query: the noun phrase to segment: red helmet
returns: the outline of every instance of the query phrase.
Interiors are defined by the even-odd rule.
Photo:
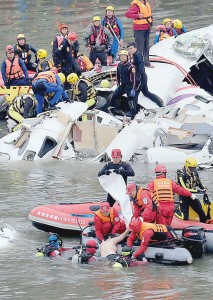
[[[91,254],[95,254],[97,249],[98,249],[98,246],[95,240],[89,240],[88,242],[87,240],[86,247],[86,252]]]
[[[68,25],[64,23],[61,23],[58,28],[59,28],[59,32],[60,31],[64,28],[67,28],[68,30]]]
[[[75,41],[77,38],[77,36],[75,32],[70,32],[68,35],[68,39],[72,41]]]
[[[51,70],[54,74],[58,74],[58,69],[55,67],[51,68],[50,72]]]
[[[132,192],[132,191],[136,190],[136,184],[135,183],[131,183],[127,185],[127,194],[129,194],[129,196]]]
[[[5,49],[5,52],[8,53],[14,53],[14,49],[12,45],[7,45]]]
[[[121,156],[121,150],[119,149],[113,149],[111,153],[112,158],[120,158]]]
[[[165,26],[160,24],[160,26],[159,24],[156,28],[156,31],[162,31],[166,32],[166,27]]]
[[[129,224],[129,228],[133,231],[137,233],[140,232],[142,225],[142,220],[139,218],[133,218]]]
[[[167,170],[165,166],[163,165],[157,165],[155,168],[155,173],[167,173]]]
[[[110,211],[110,207],[109,203],[104,203],[100,205],[100,211],[103,212],[109,212]]]

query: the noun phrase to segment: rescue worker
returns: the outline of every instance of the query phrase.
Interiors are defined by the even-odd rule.
[[[112,56],[113,62],[115,62],[115,58],[118,51],[118,47],[120,46],[121,48],[123,45],[124,35],[124,31],[121,20],[115,16],[115,10],[113,6],[107,6],[106,9],[106,13],[105,17],[101,20],[101,25],[106,27],[109,30],[113,37],[113,42],[111,46],[111,49],[109,49],[108,54],[108,55]]]
[[[133,0],[129,9],[124,15],[128,18],[133,19],[133,29],[134,33],[135,41],[138,46],[138,50],[140,51],[144,58],[145,66],[148,67],[153,67],[150,62],[149,59],[149,39],[150,29],[152,25],[152,10],[147,0]]]
[[[191,193],[191,192],[184,188],[179,185],[172,180],[166,177],[167,171],[166,167],[163,165],[157,165],[155,168],[156,178],[148,184],[148,188],[153,194],[154,200],[158,202],[160,206],[161,214],[159,218],[159,224],[170,225],[172,221],[175,208],[174,201],[174,193],[187,197],[189,197],[193,200],[197,200],[196,196]]]
[[[133,200],[133,217],[138,218],[138,217],[142,217],[144,221],[144,222],[153,223],[158,223],[158,221],[160,213],[160,209],[159,204],[153,197],[152,193],[146,188],[140,187],[134,183],[131,183],[127,185],[127,192],[130,196],[131,200]]]
[[[14,55],[14,49],[12,45],[8,45],[7,47],[6,45],[5,51],[7,58],[2,62],[1,69],[2,76],[4,83],[4,85],[8,88],[10,88],[10,86],[20,86],[29,85],[29,79],[27,69],[22,59]]]
[[[182,170],[177,170],[177,182],[184,188],[193,193],[207,193],[207,189],[203,184],[200,179],[196,167],[197,167],[197,163],[196,159],[192,157],[188,157],[185,161],[184,166]],[[180,208],[184,215],[184,220],[188,220],[189,218],[189,206],[191,206],[193,210],[197,213],[200,219],[200,222],[206,223],[207,219],[207,218],[200,202],[199,199],[193,200],[189,197],[183,195],[179,197],[180,203]],[[204,204],[209,204],[209,202],[208,202]]]
[[[135,67],[136,88],[136,104],[138,100],[139,93],[142,92],[144,96],[148,98],[152,101],[156,103],[159,107],[163,107],[165,105],[164,104],[161,98],[160,98],[156,95],[148,90],[147,81],[147,76],[145,72],[143,57],[141,53],[137,48],[137,44],[134,42],[129,42],[127,45],[128,50],[131,57],[131,62]]]
[[[60,34],[56,36],[53,42],[52,41],[53,48],[52,52],[53,60],[55,66],[57,66],[61,63],[58,61],[58,57],[55,56],[55,52],[59,47],[64,39],[67,39],[68,33],[68,25],[64,23],[60,23],[58,27]]]
[[[58,76],[56,77],[53,71],[48,71],[39,73],[32,83],[32,88],[36,98],[38,102],[37,110],[37,114],[39,114],[42,112],[45,99],[45,95],[54,93],[54,94],[53,98],[49,101],[49,105],[48,109],[52,109],[53,108],[55,104],[57,104],[60,98],[64,91],[62,85],[61,87],[61,82]]]
[[[19,34],[17,37],[17,42],[14,46],[14,51],[16,56],[17,54],[24,62],[27,68],[27,70],[36,71],[37,63],[38,62],[37,55],[37,51],[34,47],[27,43],[26,44],[26,39],[24,35],[25,34]],[[31,52],[34,54],[35,58],[35,63],[31,62],[31,55],[30,51]]]
[[[41,72],[50,71],[53,67],[54,65],[52,60],[48,59],[47,58],[48,52],[44,49],[39,49],[37,52],[38,62],[37,67],[36,69],[38,73]]]
[[[113,37],[109,30],[105,27],[100,24],[101,20],[102,19],[98,16],[94,16],[96,17],[93,17],[93,25],[89,25],[86,31],[83,35],[83,40],[86,47],[89,47],[90,51],[90,53],[89,57],[93,65],[95,65],[96,59],[98,58],[102,66],[107,66],[107,55],[106,51],[110,49],[113,42]]]
[[[98,247],[99,249],[98,245],[95,240],[88,240],[86,243],[85,248],[80,255],[81,260],[80,260],[82,264],[88,264],[93,263],[97,261],[97,256],[94,255],[96,254]]]
[[[121,150],[119,149],[113,149],[111,153],[112,161],[108,163],[99,171],[98,176],[99,177],[103,175],[110,175],[111,172],[113,172],[122,176],[126,184],[127,184],[127,180],[128,176],[133,176],[136,174],[135,173],[129,163],[124,162],[122,161],[122,157]],[[110,194],[108,194],[107,199],[107,201],[110,205],[111,208],[114,205],[115,201]]]
[[[78,75],[79,76],[81,75],[82,71],[77,59],[78,59],[79,47],[80,49],[79,43],[77,39],[77,36],[75,32],[70,32],[68,35],[69,42],[72,47],[72,56],[73,54],[72,63],[72,71]]]
[[[176,31],[178,35],[180,35],[187,32],[187,31],[181,20],[177,19],[175,19],[172,21],[172,25],[173,27]]]
[[[110,208],[110,207],[109,203],[104,203],[100,205],[100,209],[95,213],[94,218],[94,223],[96,236],[100,242],[107,238],[108,235],[114,236],[117,233],[121,234],[122,233],[126,230],[126,227],[124,223],[120,220],[118,212],[115,208]]]
[[[158,42],[168,38],[170,38],[170,36],[166,31],[166,27],[163,25],[158,25],[156,28],[156,34],[154,40],[154,44],[158,43]]]
[[[92,83],[85,77],[78,77],[78,75],[74,73],[70,73],[67,78],[67,82],[73,85],[73,90],[74,94],[79,101],[87,103],[89,109],[91,109],[95,107],[96,103],[96,91]]]
[[[128,60],[128,51],[126,50],[122,50],[119,52],[119,56],[120,62],[117,67],[117,71],[116,73],[117,79],[117,83],[118,87],[116,89],[113,93],[111,100],[111,105],[113,108],[111,109],[112,113],[117,114],[125,114],[120,109],[122,108],[121,97],[122,95],[127,94],[127,98],[129,107],[129,111],[126,115],[132,118],[133,119],[136,113],[136,106],[137,104],[135,98],[135,87],[136,83],[135,78],[135,68]]]
[[[26,94],[24,94],[16,97],[12,102],[8,110],[8,120],[7,120],[9,132],[15,131],[20,128],[25,118],[26,119],[32,117],[34,117],[36,114],[37,101],[32,90],[31,90]]]
[[[178,35],[176,31],[172,26],[172,20],[170,18],[166,18],[163,20],[163,24],[166,28],[166,32],[170,37],[174,36],[177,37]]]

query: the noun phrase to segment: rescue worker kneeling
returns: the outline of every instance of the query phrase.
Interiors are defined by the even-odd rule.
[[[89,109],[91,109],[95,107],[96,103],[96,91],[91,82],[85,77],[77,77],[79,76],[75,73],[70,73],[67,78],[67,82],[68,82],[73,85],[73,90],[74,94],[79,101],[84,102],[87,104]]]
[[[109,203],[105,203],[100,205],[100,209],[96,212],[94,218],[94,222],[96,237],[101,241],[102,241],[107,238],[109,234],[112,236],[118,233],[120,234],[124,232],[126,228],[125,224],[120,220],[118,212],[115,208],[110,208],[110,207]]]
[[[36,70],[39,74],[41,72],[50,71],[54,66],[53,61],[49,59],[47,59],[48,52],[44,49],[39,49],[37,52],[38,62]]]
[[[30,90],[27,94],[19,96],[16,97],[11,104],[8,111],[8,117],[7,124],[9,132],[15,131],[19,129],[22,125],[23,120],[32,117],[34,117],[36,114],[37,101],[32,90]]]

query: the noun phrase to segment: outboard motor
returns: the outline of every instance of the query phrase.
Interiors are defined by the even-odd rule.
[[[184,228],[182,232],[182,238],[184,246],[191,254],[193,258],[201,258],[204,252],[206,252],[206,239],[205,232],[203,228],[198,226],[191,226]]]

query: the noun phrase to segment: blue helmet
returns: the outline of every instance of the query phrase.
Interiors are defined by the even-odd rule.
[[[51,234],[48,239],[49,245],[52,247],[58,248],[59,246],[59,239],[58,235],[54,234]]]

